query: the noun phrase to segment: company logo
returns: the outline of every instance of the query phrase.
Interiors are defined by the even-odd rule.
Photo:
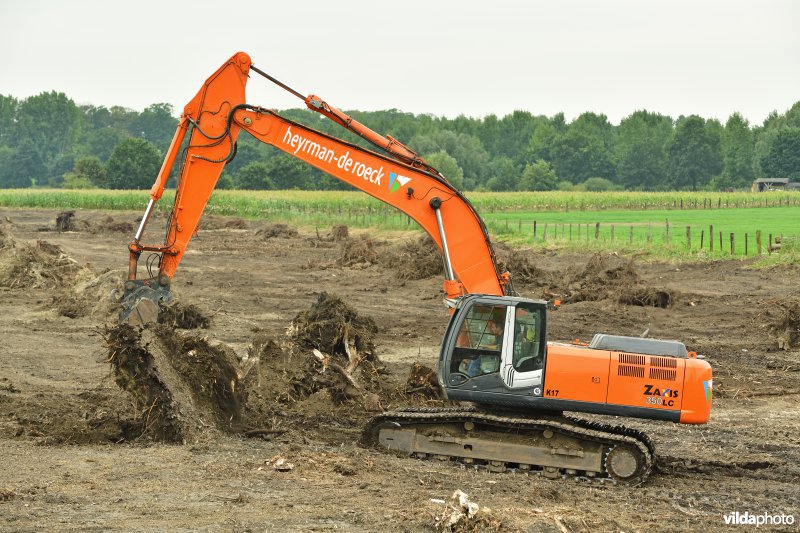
[[[723,515],[725,525],[755,525],[757,528],[763,525],[794,525],[795,521],[794,515],[787,515],[782,513],[778,514],[771,514],[766,512],[761,514],[757,514],[746,511],[742,513],[735,511]]]
[[[647,396],[659,396],[671,398],[675,398],[678,397],[678,390],[669,389],[669,388],[663,390],[663,391],[659,388],[652,386],[654,385],[644,384],[645,389],[643,394]]]
[[[704,389],[707,402],[711,402],[713,385],[713,380],[709,379],[711,380],[703,381],[703,383]]]
[[[400,187],[404,186],[411,181],[411,178],[392,172],[390,172],[389,189],[391,193],[397,191]]]

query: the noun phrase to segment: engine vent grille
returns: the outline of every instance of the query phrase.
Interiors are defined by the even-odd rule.
[[[650,362],[651,366],[667,368],[677,368],[677,360],[673,358],[661,357],[651,357]]]
[[[676,370],[671,370],[656,368],[651,368],[649,374],[650,379],[653,379],[667,381],[675,381],[676,377]]]
[[[622,364],[618,366],[618,375],[622,376],[639,378],[643,378],[645,374],[644,367],[637,366],[623,365]]]
[[[640,365],[644,366],[646,362],[646,357],[643,355],[619,353],[619,362],[625,364]]]

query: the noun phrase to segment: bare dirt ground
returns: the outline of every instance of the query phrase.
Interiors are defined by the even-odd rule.
[[[649,432],[659,457],[654,474],[640,487],[592,486],[519,474],[493,474],[450,464],[389,456],[357,445],[361,428],[370,416],[355,400],[336,401],[322,393],[260,399],[260,422],[273,431],[248,438],[239,431],[217,431],[209,420],[196,420],[197,430],[173,444],[148,438],[141,408],[117,385],[109,361],[106,325],[113,324],[117,312],[107,298],[126,273],[128,241],[138,213],[78,211],[79,231],[55,232],[56,211],[0,209],[6,242],[0,244],[0,332],[0,530],[191,530],[274,531],[367,530],[432,531],[445,501],[459,488],[491,512],[492,524],[508,531],[579,531],[722,530],[727,513],[791,514],[800,522],[800,349],[797,345],[796,303],[800,297],[799,270],[753,271],[742,261],[690,264],[629,264],[622,259],[499,250],[499,255],[517,275],[516,289],[524,296],[562,298],[566,303],[550,317],[550,339],[589,339],[596,332],[679,339],[712,362],[716,395],[710,424],[697,427],[633,420],[616,421]],[[370,233],[364,261],[350,244],[366,238],[356,232],[338,243],[328,228],[295,234],[260,223],[215,219],[193,240],[173,284],[181,302],[195,306],[211,319],[209,327],[179,333],[225,349],[236,359],[246,360],[257,337],[283,342],[292,320],[311,306],[323,291],[335,294],[377,326],[373,349],[385,366],[379,392],[384,409],[420,401],[403,392],[413,362],[434,367],[447,316],[438,294],[441,282],[437,274],[420,280],[403,273],[404,242],[418,236]],[[631,288],[643,293],[668,295],[668,307],[630,305]],[[8,262],[20,256],[31,265],[45,259],[49,269],[13,269]],[[380,252],[395,253],[393,261],[380,261]]]

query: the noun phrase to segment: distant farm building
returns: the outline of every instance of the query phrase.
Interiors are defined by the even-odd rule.
[[[759,178],[753,182],[751,188],[752,192],[774,191],[775,190],[781,191],[782,190],[800,190],[800,182],[791,180],[788,178]]]

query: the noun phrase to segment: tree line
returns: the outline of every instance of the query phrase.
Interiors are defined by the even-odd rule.
[[[614,125],[602,114],[587,112],[568,123],[562,113],[549,117],[518,110],[503,117],[492,115],[480,118],[461,116],[451,118],[405,113],[394,109],[374,112],[350,111],[351,116],[378,132],[401,140],[446,176],[456,187],[467,190],[511,191],[518,190],[732,190],[748,188],[755,178],[800,178],[800,100],[784,113],[772,112],[761,125],[752,125],[737,112],[724,122],[693,115],[674,118],[645,110],[637,110]],[[139,112],[119,106],[109,108],[77,104],[61,92],[48,92],[22,99],[0,95],[0,188],[50,187],[139,189],[151,187],[178,123],[170,104],[156,103]],[[236,158],[226,166],[218,186],[222,188],[255,189],[344,189],[348,186],[243,133],[239,139]],[[368,148],[373,148],[360,138],[308,109],[292,109],[279,112],[285,117]]]

